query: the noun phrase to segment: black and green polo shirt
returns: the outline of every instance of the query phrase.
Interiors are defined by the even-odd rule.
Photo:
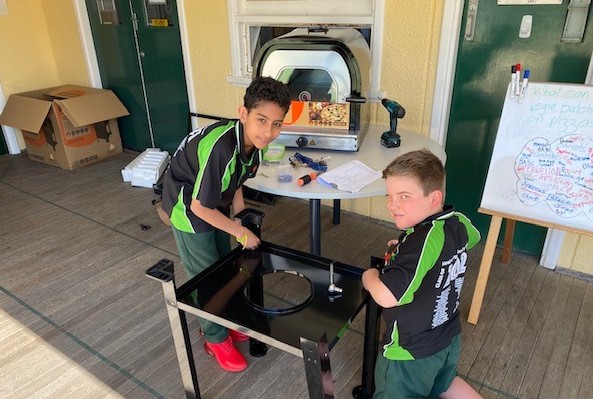
[[[467,251],[479,242],[480,234],[467,217],[447,205],[443,211],[432,216],[401,234],[397,247],[380,275],[380,279],[391,291],[398,300],[398,306],[383,309],[382,313],[387,327],[382,343],[384,357],[393,360],[411,360],[432,356],[449,345],[452,338],[460,333],[459,306],[461,291],[465,275],[467,260]]]
[[[243,125],[237,120],[222,120],[211,125],[192,131],[181,143],[170,161],[170,165],[164,178],[162,208],[169,216],[174,227],[181,231],[193,233],[210,231],[215,228],[197,217],[190,209],[192,199],[196,198],[204,206],[211,209],[218,209],[228,216],[234,194],[247,178],[255,176],[262,156],[261,151],[256,149],[249,157],[244,150],[244,138]]]

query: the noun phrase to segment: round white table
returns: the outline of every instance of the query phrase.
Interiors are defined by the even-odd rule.
[[[384,179],[377,179],[356,193],[348,192],[325,186],[315,180],[304,186],[299,186],[297,180],[302,176],[314,171],[307,167],[301,167],[294,170],[292,181],[288,182],[279,182],[277,178],[277,163],[272,163],[259,166],[258,174],[244,183],[248,188],[271,194],[295,198],[308,199],[310,203],[310,245],[311,253],[315,255],[321,255],[321,247],[320,206],[322,198],[334,200],[334,222],[339,219],[339,200],[346,199],[362,198],[386,195],[386,189]],[[353,160],[358,160],[375,170],[382,171],[393,159],[402,154],[415,150],[427,148],[441,159],[445,164],[446,154],[441,145],[425,136],[403,130],[398,131],[401,137],[401,146],[393,148],[387,148],[381,145],[380,136],[388,127],[377,125],[370,125],[360,148],[357,152],[338,151],[315,149],[311,147],[291,148],[286,148],[281,164],[288,164],[288,157],[292,156],[297,152],[315,160],[327,158],[328,171]]]

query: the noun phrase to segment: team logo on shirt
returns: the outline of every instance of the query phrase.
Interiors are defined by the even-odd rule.
[[[200,135],[204,134],[205,131],[207,126],[206,126],[199,128],[189,133],[181,142],[175,152],[173,156],[177,155],[177,153],[183,150],[188,142]]]
[[[434,287],[442,290],[437,297],[437,299],[433,313],[433,317],[431,327],[435,328],[443,324],[449,320],[451,314],[455,313],[459,306],[459,300],[466,270],[467,257],[468,257],[465,246],[450,259],[442,262],[439,276]],[[451,298],[451,289],[454,289],[454,297]],[[454,303],[450,304],[452,298]]]

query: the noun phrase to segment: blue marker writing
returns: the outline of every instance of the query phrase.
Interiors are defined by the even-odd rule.
[[[530,74],[530,70],[528,69],[527,68],[524,72],[523,79],[520,90],[519,101],[521,104],[523,101],[523,97],[526,91]]]

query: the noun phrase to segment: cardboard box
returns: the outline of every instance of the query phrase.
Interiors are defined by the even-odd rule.
[[[10,96],[0,117],[0,124],[15,127],[22,130],[29,158],[70,170],[94,163],[122,152],[122,145],[116,118],[130,114],[112,91],[80,86],[66,85],[51,88],[16,94]]]

